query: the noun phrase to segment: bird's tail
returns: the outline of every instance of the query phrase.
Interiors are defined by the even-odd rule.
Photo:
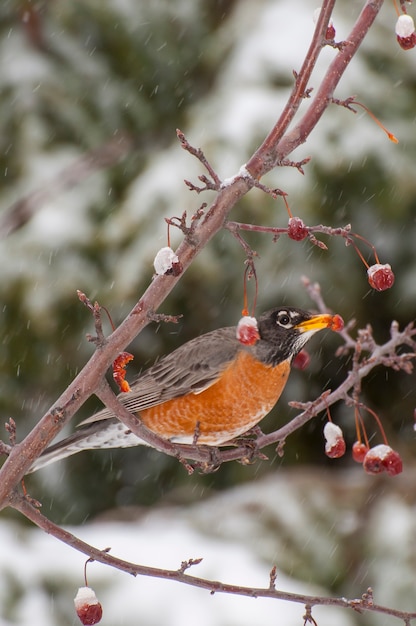
[[[32,465],[28,473],[31,473],[45,467],[51,463],[58,461],[84,450],[132,447],[139,445],[146,445],[144,441],[140,439],[130,431],[117,418],[110,418],[97,421],[87,425],[61,441],[47,448],[37,460]]]

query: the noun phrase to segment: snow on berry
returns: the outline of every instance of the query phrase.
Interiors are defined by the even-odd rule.
[[[368,276],[368,281],[371,287],[379,291],[383,291],[388,289],[392,287],[395,281],[395,277],[390,265],[388,264],[384,264],[376,263],[368,268],[367,272]]]
[[[326,441],[325,446],[325,454],[330,458],[340,458],[345,454],[346,446],[342,430],[340,427],[332,422],[327,422],[324,427],[323,433]]]
[[[245,345],[254,345],[260,338],[257,321],[255,317],[247,316],[243,316],[239,321],[237,326],[236,335],[239,342]]]
[[[414,31],[415,33],[415,27],[413,18],[407,14],[403,14],[399,16],[399,17],[396,23],[395,28],[396,35],[402,37],[407,37],[411,36]]]
[[[415,27],[413,19],[410,15],[403,14],[399,16],[399,17],[396,23],[395,30],[398,42],[401,47],[406,50],[413,48],[416,44],[416,38]]]
[[[80,587],[74,600],[75,609],[80,620],[85,626],[90,626],[99,622],[102,617],[102,607],[97,598],[95,593],[92,588],[84,586],[86,587]]]
[[[154,268],[157,275],[171,275],[178,276],[182,271],[182,266],[177,256],[174,252],[170,247],[162,247],[157,253],[154,260]]]
[[[392,476],[401,473],[403,469],[402,461],[400,455],[389,446],[385,444],[380,444],[370,449],[365,456],[363,463],[364,470],[370,474],[378,474],[385,471]]]
[[[287,233],[290,238],[297,241],[300,241],[304,239],[308,236],[308,230],[304,223],[302,219],[298,217],[291,217],[289,220]]]
[[[352,447],[352,457],[355,462],[360,463],[362,464],[366,455],[369,450],[369,447],[365,444],[361,442],[357,441],[356,440]]]

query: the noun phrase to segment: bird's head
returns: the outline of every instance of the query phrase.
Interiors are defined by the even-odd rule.
[[[261,315],[258,320],[260,339],[255,347],[259,358],[265,363],[275,365],[280,362],[297,355],[311,337],[317,332],[326,328],[337,331],[342,329],[343,325],[342,319],[339,315],[321,314],[316,315],[298,308],[282,306],[271,310]]]

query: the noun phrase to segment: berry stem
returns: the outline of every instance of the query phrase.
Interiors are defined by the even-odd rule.
[[[359,106],[363,108],[373,120],[386,134],[390,140],[394,143],[399,143],[398,139],[396,138],[394,134],[389,131],[388,130],[382,123],[371,111],[367,106],[361,103],[354,100],[354,106]]]
[[[354,242],[351,242],[355,250],[362,261],[366,268],[367,269],[369,269],[369,265],[365,259],[363,255],[357,246]]]
[[[328,421],[332,423],[332,419],[329,408],[327,405],[326,410]]]
[[[362,236],[356,233],[351,233],[352,236],[362,241],[368,246],[370,247],[374,255],[375,261],[378,265],[380,262],[375,246]],[[354,242],[352,242],[357,252],[367,269],[370,267],[359,250],[355,245]]]
[[[385,445],[389,445],[386,434],[379,417],[373,410],[368,407],[363,405],[363,406],[373,417],[377,423],[379,428]]]
[[[255,291],[253,299],[252,315],[254,318],[257,301],[258,291],[258,281],[256,272],[254,264],[252,259],[248,259],[246,262],[246,266],[244,274],[244,294],[242,316],[249,316],[248,299],[248,291],[247,286],[248,280],[252,277],[254,277],[255,285]]]
[[[368,438],[363,419],[358,406],[355,406],[355,420],[357,440],[362,443],[361,433],[363,436],[365,445],[369,448],[370,447]]]
[[[283,195],[283,200],[286,206],[287,211],[290,219],[293,218],[293,215],[290,208],[288,203],[286,199],[286,195]]]
[[[397,4],[396,0],[393,0],[393,4],[397,15],[398,17],[402,14],[401,13],[397,5]]]

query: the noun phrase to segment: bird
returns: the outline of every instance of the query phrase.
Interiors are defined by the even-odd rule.
[[[269,413],[279,399],[288,379],[293,359],[316,332],[326,328],[339,331],[342,326],[342,319],[339,315],[315,314],[295,307],[281,306],[265,312],[257,319],[256,340],[246,343],[238,337],[237,326],[220,328],[194,338],[160,359],[136,379],[127,393],[120,393],[118,399],[130,412],[137,415],[146,427],[163,438],[175,443],[214,446],[223,446],[252,429]],[[129,447],[147,444],[133,433],[108,409],[104,408],[79,424],[79,429],[65,439],[47,448],[31,467],[30,472],[84,450]]]

